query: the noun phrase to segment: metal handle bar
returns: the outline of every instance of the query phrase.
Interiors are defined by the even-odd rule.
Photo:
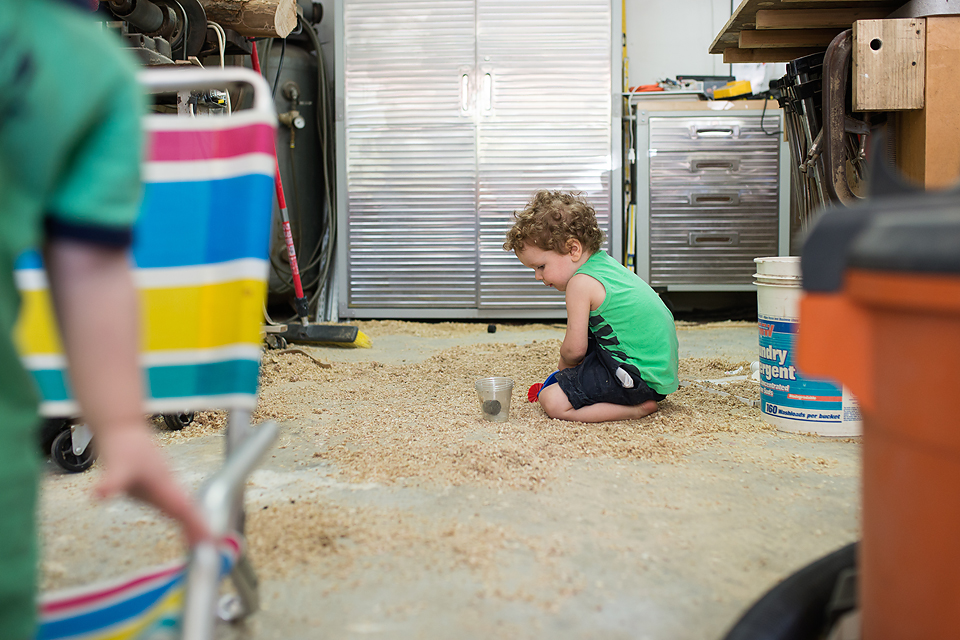
[[[232,511],[243,489],[246,479],[277,436],[279,429],[276,423],[267,422],[252,430],[245,439],[229,456],[224,464],[199,491],[198,502],[214,537],[221,537],[229,531]],[[182,624],[182,640],[212,640],[220,574],[220,557],[215,544],[210,541],[200,543],[193,548],[188,572]],[[255,608],[257,599],[255,579],[242,553],[237,566],[244,568],[245,575],[234,584],[243,588],[242,599],[248,607]]]
[[[270,88],[262,76],[251,70],[243,67],[230,67],[207,69],[193,67],[179,68],[148,69],[139,71],[137,75],[138,81],[151,93],[173,92],[187,90],[202,90],[219,88],[231,84],[247,84],[253,88],[253,109],[265,113],[273,114],[275,110]]]

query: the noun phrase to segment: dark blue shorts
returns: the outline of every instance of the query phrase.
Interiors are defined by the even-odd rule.
[[[566,395],[574,409],[598,403],[608,403],[631,406],[638,405],[649,400],[661,401],[665,398],[647,385],[636,372],[631,374],[622,369],[621,365],[608,353],[598,346],[591,335],[588,344],[588,351],[582,362],[575,367],[560,370],[556,374],[557,382]],[[618,368],[631,378],[634,384],[632,388],[625,388],[617,378]]]

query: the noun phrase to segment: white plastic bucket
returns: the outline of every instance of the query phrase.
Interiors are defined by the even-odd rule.
[[[799,257],[765,257],[754,259],[757,266],[756,281],[758,301],[759,354],[761,393],[761,407],[764,421],[782,431],[830,436],[859,436],[862,432],[861,414],[857,403],[847,389],[827,380],[810,378],[802,375],[794,365],[794,345],[798,327],[799,303],[802,290]]]

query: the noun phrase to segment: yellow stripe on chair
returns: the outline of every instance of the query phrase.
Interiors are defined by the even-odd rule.
[[[266,294],[266,282],[253,280],[244,280],[204,286],[146,290],[142,292],[142,330],[146,340],[143,351],[157,351],[177,349],[205,349],[240,343],[260,344],[261,338],[262,305]]]
[[[21,310],[13,334],[14,342],[21,356],[62,353],[62,347],[48,290],[46,289],[21,291]]]
[[[266,295],[267,283],[253,279],[198,286],[139,290],[142,341],[141,351],[207,349],[240,343],[259,344],[261,340],[262,305]],[[62,353],[62,347],[48,290],[29,290],[22,292],[22,307],[14,332],[14,339],[21,356]]]
[[[124,624],[89,633],[83,635],[83,640],[137,640],[147,630],[158,626],[173,629],[180,617],[184,596],[184,588],[181,584],[164,596],[162,600],[156,603],[134,619]],[[166,634],[162,637],[170,637],[172,634]]]

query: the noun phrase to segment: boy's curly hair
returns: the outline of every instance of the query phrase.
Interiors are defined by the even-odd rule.
[[[523,210],[514,212],[515,223],[507,233],[503,249],[507,251],[520,251],[527,243],[546,251],[552,250],[564,255],[569,253],[568,240],[575,239],[579,241],[585,251],[591,254],[599,251],[604,239],[604,235],[598,224],[595,211],[579,193],[568,193],[557,191],[542,190],[537,192]]]

